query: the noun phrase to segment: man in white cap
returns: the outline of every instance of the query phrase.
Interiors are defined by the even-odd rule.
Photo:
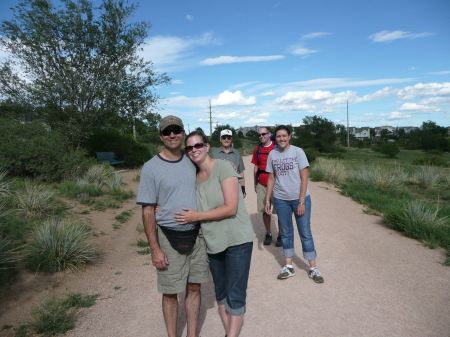
[[[232,146],[232,131],[228,129],[225,129],[220,132],[220,142],[222,143],[222,147],[216,149],[212,151],[211,156],[214,159],[220,159],[229,161],[233,163],[237,172],[241,175],[242,178],[240,182],[242,191],[244,198],[246,197],[245,186],[244,173],[245,167],[241,156],[238,150],[234,149]]]
[[[176,337],[178,313],[178,293],[186,292],[185,307],[188,337],[197,337],[197,327],[201,301],[200,286],[209,280],[209,272],[205,242],[199,231],[199,223],[178,224],[173,217],[174,212],[186,207],[197,210],[196,195],[196,169],[194,165],[181,149],[185,136],[182,120],[175,116],[166,116],[161,121],[159,127],[160,138],[164,145],[163,150],[145,163],[141,171],[137,203],[142,206],[143,223],[151,252],[152,263],[157,269],[157,280],[158,290],[162,295],[162,309],[168,336]],[[160,207],[159,211],[155,214],[156,205]]]

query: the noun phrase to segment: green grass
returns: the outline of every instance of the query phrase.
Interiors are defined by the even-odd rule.
[[[447,252],[446,265],[450,265],[450,190],[446,180],[445,169],[396,164],[397,165],[385,165],[384,160],[378,163],[359,160],[355,157],[354,161],[345,160],[335,161],[334,165],[331,160],[326,166],[320,164],[323,159],[311,165],[311,180],[325,180],[327,167],[345,164],[348,175],[345,181],[337,184],[343,195],[348,196],[367,207],[366,213],[382,215],[384,221],[388,226],[424,243],[428,247],[432,248],[443,247]],[[354,153],[364,153],[364,150],[355,150]]]
[[[77,315],[79,308],[87,308],[94,305],[99,295],[91,295],[83,296],[80,294],[69,294],[64,298],[58,298],[53,296],[43,303],[32,309],[31,313],[32,317],[32,320],[25,324],[21,325],[18,329],[14,329],[16,332],[16,336],[26,336],[38,334],[42,336],[53,336],[63,334],[75,328],[75,324],[77,319]]]
[[[131,210],[126,210],[128,211],[124,211],[115,217],[116,220],[123,224],[124,223],[126,223],[134,212]]]
[[[138,241],[137,239],[137,244],[135,244],[139,247],[148,247],[149,245],[149,243],[145,240],[139,239]]]
[[[151,253],[150,248],[146,248],[146,249],[138,251],[137,252],[138,254],[143,255],[149,255]]]

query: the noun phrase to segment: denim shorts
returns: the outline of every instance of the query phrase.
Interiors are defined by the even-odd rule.
[[[225,305],[227,312],[236,317],[242,315],[246,312],[246,301],[247,289],[251,258],[253,246],[253,242],[249,242],[244,244],[228,247],[225,251],[215,254],[208,254],[210,263],[210,270],[213,277],[215,288],[216,299],[219,305]]]
[[[296,215],[297,208],[299,203],[299,199],[293,200],[283,200],[274,197],[274,206],[277,211],[279,224],[282,230],[281,241],[282,239],[284,257],[291,257],[295,255],[294,244],[294,233],[292,217],[294,215],[302,246],[303,256],[306,260],[315,260],[316,254],[310,223],[311,211],[311,199],[309,195],[305,199],[305,213],[300,217]]]

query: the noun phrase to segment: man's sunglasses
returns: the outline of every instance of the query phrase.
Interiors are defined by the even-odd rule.
[[[258,134],[258,137],[261,137],[266,135],[269,133],[262,133]]]
[[[191,152],[194,148],[196,149],[200,149],[207,145],[207,143],[197,143],[192,146],[186,146],[185,149],[187,153]]]
[[[177,135],[183,132],[184,130],[181,128],[177,128],[169,129],[167,128],[160,132],[164,136],[170,136],[171,133],[175,133],[173,134]]]
[[[230,136],[222,136],[221,139],[226,140],[224,139],[228,140],[231,140],[233,138]]]

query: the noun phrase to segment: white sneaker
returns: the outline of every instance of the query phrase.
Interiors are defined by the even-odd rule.
[[[296,275],[294,270],[293,268],[289,268],[286,266],[284,266],[281,271],[277,278],[280,279],[286,279],[288,278]]]

